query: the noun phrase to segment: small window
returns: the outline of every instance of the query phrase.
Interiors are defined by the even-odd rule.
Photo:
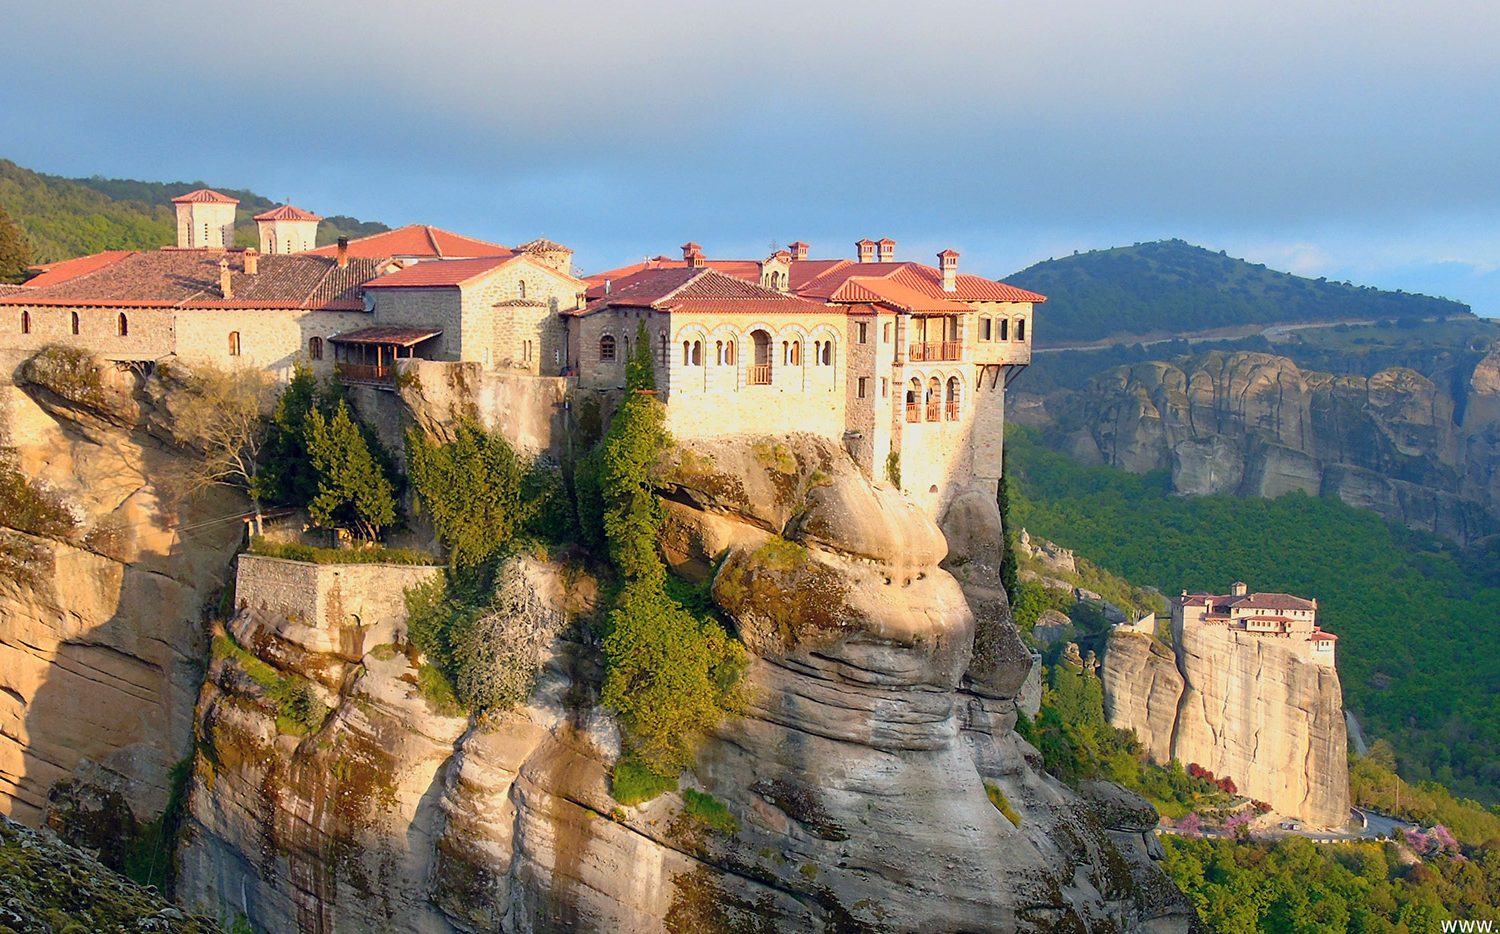
[[[702,366],[703,363],[702,354],[703,345],[701,341],[693,341],[691,351],[691,364],[694,366]]]
[[[310,360],[318,361],[323,359],[323,341],[321,337],[314,336],[309,339],[308,351]]]
[[[516,297],[519,299],[527,299],[527,288],[525,280],[520,280],[517,282]]]
[[[1023,342],[1026,340],[1026,320],[1022,318],[1016,320],[1016,340]]]
[[[783,365],[790,365],[791,361],[790,343],[786,341],[783,341]]]
[[[829,366],[833,364],[833,341],[825,341],[822,347],[821,364]]]
[[[129,333],[128,317],[122,312],[117,315],[117,335],[123,337],[127,337]]]
[[[978,340],[986,342],[991,340],[992,326],[992,320],[988,317],[982,317],[979,319],[978,332]]]
[[[800,341],[793,341],[791,345],[791,355],[790,364],[796,366],[800,366],[802,361],[801,358],[801,346]]]
[[[998,321],[999,327],[998,339],[1003,341],[1009,339],[1008,333],[1009,329],[1009,320],[1003,318]]]
[[[229,333],[228,338],[228,352],[230,356],[239,356],[241,351],[240,340],[240,334],[237,330]]]
[[[735,342],[731,341],[726,344],[726,365],[734,365],[736,361],[736,346]]]
[[[22,309],[20,319],[21,334],[30,334],[32,330],[30,312]]]
[[[682,341],[682,363],[685,367],[690,364],[690,343],[687,341]]]
[[[80,317],[77,311],[71,313],[71,333],[74,335],[80,335]]]
[[[717,341],[715,348],[715,365],[723,365],[726,363],[725,350],[725,345],[723,341]]]
[[[868,378],[863,376],[858,378],[857,383],[857,398],[864,399],[867,395],[867,386]]]
[[[859,322],[857,326],[857,338],[859,343],[866,343],[868,339],[867,334],[868,326],[866,322]]]
[[[888,398],[889,394],[889,379],[885,377],[882,377],[880,382],[881,386],[881,398]]]
[[[659,335],[659,363],[661,367],[666,368],[669,364],[669,348],[670,342],[667,334],[664,329]]]
[[[892,324],[888,322],[883,324],[882,329],[882,342],[887,344],[891,342],[892,336]]]
[[[616,358],[616,342],[614,337],[610,335],[605,335],[601,337],[599,347],[599,357],[601,361],[614,361]]]

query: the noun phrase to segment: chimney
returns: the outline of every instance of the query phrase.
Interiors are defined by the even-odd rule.
[[[233,299],[233,294],[231,279],[231,273],[227,257],[219,260],[219,285],[222,298],[226,299]]]
[[[258,274],[258,251],[252,247],[248,247],[244,250],[243,257],[244,274],[253,276]]]
[[[682,254],[684,260],[690,268],[701,268],[704,264],[704,259],[701,246],[694,242],[690,241],[682,246]]]
[[[937,255],[939,268],[942,275],[942,287],[945,292],[956,292],[956,281],[959,253],[951,249],[946,249]]]
[[[808,255],[809,244],[799,240],[789,244],[789,249],[792,261],[806,260]]]
[[[606,278],[604,282],[604,294],[607,296],[611,294],[612,290],[612,282],[610,278]]]
[[[348,263],[348,238],[345,236],[340,236],[337,240],[337,247],[336,260],[338,268],[342,269],[347,267]]]
[[[895,253],[896,241],[889,238],[884,238],[877,242],[880,263],[887,263],[895,261]]]
[[[875,261],[876,242],[865,238],[855,242],[857,253],[857,261],[860,263],[869,263]]]

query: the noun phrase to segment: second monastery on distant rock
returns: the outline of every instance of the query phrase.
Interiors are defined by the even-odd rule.
[[[1250,593],[1245,583],[1237,581],[1231,585],[1230,593],[1219,595],[1183,592],[1172,602],[1172,621],[1174,637],[1180,644],[1184,627],[1221,626],[1234,631],[1306,644],[1307,659],[1332,666],[1335,662],[1336,635],[1323,631],[1317,623],[1317,601],[1282,593]]]
[[[840,442],[871,477],[894,480],[935,516],[965,488],[995,494],[1001,469],[1005,387],[1030,360],[1034,308],[1044,296],[958,271],[959,253],[944,249],[933,266],[896,259],[894,240],[859,240],[854,259],[810,259],[804,242],[760,260],[710,260],[691,242],[678,260],[660,257],[583,279],[573,276],[570,249],[543,239],[511,248],[418,225],[316,248],[317,216],[288,205],[255,216],[260,248],[233,248],[237,200],[205,188],[176,198],[177,244],[154,251],[112,251],[46,265],[25,286],[0,289],[0,351],[34,352],[50,344],[74,345],[121,364],[146,365],[168,359],[263,368],[285,378],[298,361],[358,384],[393,389],[403,359],[477,364],[483,372],[565,380],[568,395],[623,389],[626,359],[644,327],[671,430],[684,438],[806,431]]]

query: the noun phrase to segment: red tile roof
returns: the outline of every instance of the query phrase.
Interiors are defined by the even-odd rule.
[[[716,313],[801,314],[828,312],[828,307],[789,294],[781,293],[707,267],[679,268],[644,270],[612,284],[610,294],[594,301],[575,314],[583,315],[614,307],[642,307],[671,312],[711,311]]]
[[[337,334],[331,337],[332,341],[338,343],[363,344],[393,344],[405,347],[409,347],[442,334],[441,329],[432,329],[386,326],[374,326]]]
[[[282,220],[295,221],[321,221],[321,217],[291,205],[283,205],[254,216],[253,221],[278,221]]]
[[[1216,598],[1225,600],[1233,607],[1247,609],[1262,609],[1283,611],[1296,609],[1303,610],[1312,610],[1317,607],[1312,601],[1284,593],[1252,593],[1244,596]]]
[[[851,279],[894,281],[896,285],[886,290],[890,297],[887,306],[916,311],[919,305],[926,305],[929,311],[962,311],[958,306],[942,303],[983,301],[1042,303],[1047,298],[1040,294],[974,275],[960,274],[955,277],[955,290],[947,293],[942,286],[942,272],[936,268],[913,262],[880,262],[860,263],[845,259],[792,261],[790,268],[790,289],[802,297],[838,303],[881,301],[872,295],[880,288],[868,281],[844,295],[839,290]],[[602,297],[604,280],[615,281],[645,270],[687,268],[686,261],[659,256],[586,277],[590,299]],[[751,282],[759,282],[761,265],[753,260],[705,260],[705,266]]]
[[[516,252],[572,252],[569,247],[544,238],[538,238],[515,247]]]
[[[214,203],[239,204],[238,199],[232,198],[210,189],[198,189],[171,199],[173,203]]]
[[[367,288],[412,288],[459,287],[495,269],[518,259],[519,253],[505,256],[493,256],[467,259],[429,260],[417,263],[368,283]]]
[[[1309,641],[1337,641],[1338,637],[1334,634],[1319,630],[1312,633],[1309,637]]]
[[[5,284],[0,284],[0,298],[15,294],[22,293],[27,291],[27,287],[23,285]]]
[[[359,310],[363,307],[358,288],[379,273],[377,261],[356,257],[341,269],[333,259],[305,254],[260,256],[257,275],[246,275],[241,251],[203,250],[164,250],[127,253],[90,271],[0,298],[0,304],[118,307],[242,308]],[[230,261],[232,298],[224,299],[219,292],[221,259]]]
[[[397,229],[352,240],[348,244],[349,256],[382,259],[397,257],[444,258],[461,258],[509,256],[515,251],[500,245],[456,234],[426,225],[409,225]],[[308,255],[336,256],[337,244],[306,251]]]
[[[31,267],[34,270],[41,270],[40,274],[28,280],[26,284],[33,288],[42,288],[60,283],[75,277],[89,273],[132,255],[133,251],[127,250],[114,250]]]

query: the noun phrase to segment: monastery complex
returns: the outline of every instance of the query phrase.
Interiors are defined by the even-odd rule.
[[[1237,581],[1231,585],[1230,593],[1219,595],[1182,592],[1172,603],[1172,621],[1174,640],[1181,644],[1184,628],[1218,626],[1240,633],[1287,641],[1302,646],[1307,660],[1334,666],[1337,636],[1322,630],[1317,623],[1317,601],[1282,593],[1250,593],[1245,583]]]
[[[176,197],[177,244],[154,251],[112,251],[49,264],[22,287],[0,287],[0,351],[31,353],[51,344],[74,345],[122,365],[149,366],[166,359],[263,368],[285,379],[298,362],[358,385],[394,390],[405,360],[458,362],[510,377],[564,380],[568,398],[617,393],[624,387],[626,361],[644,328],[671,431],[682,438],[805,431],[836,440],[873,479],[894,481],[936,517],[959,492],[976,487],[994,497],[1000,473],[1006,386],[1030,362],[1033,312],[1044,296],[958,271],[959,253],[944,249],[932,265],[897,260],[894,240],[860,240],[849,259],[812,259],[801,241],[760,260],[708,260],[697,243],[684,244],[680,258],[660,257],[579,279],[568,247],[540,239],[511,248],[418,225],[317,248],[318,216],[288,205],[255,216],[260,248],[233,247],[237,200],[207,189]]]

